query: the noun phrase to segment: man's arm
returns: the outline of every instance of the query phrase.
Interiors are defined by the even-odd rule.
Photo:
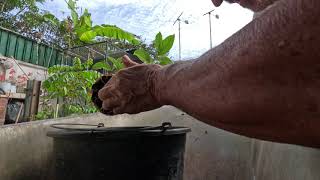
[[[276,5],[219,46],[208,52],[195,61],[171,65],[159,71],[160,76],[156,80],[155,92],[160,101],[177,107],[207,123],[226,130],[240,134],[261,139],[320,147],[320,45],[320,0],[281,0]]]
[[[242,6],[246,8],[250,9],[256,12],[261,11],[268,7],[268,6],[272,4],[276,1],[278,1],[279,0],[212,0],[213,4],[216,6],[220,6],[222,3],[224,1],[231,3],[238,3]]]
[[[182,62],[161,68],[154,65],[137,65],[120,71],[112,79],[99,93],[99,97],[103,100],[103,109],[111,109],[115,114],[124,113],[136,113],[153,109],[165,105],[173,105],[204,122],[219,128],[247,136],[261,139],[316,147],[320,147],[320,50],[319,46],[320,40],[320,0],[280,0],[258,18],[220,45],[194,61]],[[126,57],[124,61],[130,61]]]

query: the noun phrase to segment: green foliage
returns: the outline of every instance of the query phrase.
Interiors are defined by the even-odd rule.
[[[47,108],[42,110],[43,111],[38,112],[36,116],[35,117],[36,120],[51,119],[54,117],[54,112],[52,108],[51,110],[48,106]]]
[[[153,43],[154,43],[154,47],[156,48],[157,52],[157,53],[159,56],[167,54],[171,49],[173,45],[175,38],[174,34],[167,37],[164,39],[162,39],[162,35],[160,31],[156,36],[156,37]]]
[[[90,30],[86,31],[81,34],[79,34],[80,40],[86,42],[90,42],[94,41],[96,37],[104,37],[116,39],[121,40],[125,40],[134,45],[136,45],[140,43],[133,34],[130,33],[123,30],[116,26],[110,25],[99,25],[92,27]]]
[[[154,54],[155,63],[158,64],[164,65],[171,64],[174,62],[167,56],[169,52],[172,48],[174,43],[175,37],[175,35],[170,35],[163,39],[160,31],[156,36],[154,41],[153,42],[153,46],[155,49],[155,56]]]
[[[99,62],[95,64],[92,66],[93,71],[94,70],[97,70],[102,69],[108,71],[112,71],[112,67],[108,64],[105,62]]]
[[[107,61],[102,62],[98,62],[92,66],[93,71],[94,70],[98,70],[101,69],[105,70],[109,72],[114,72],[119,71],[119,70],[124,68],[124,64],[122,62],[121,58],[116,59],[112,57],[109,57],[105,60]]]
[[[54,25],[58,26],[60,22],[59,21],[54,15],[50,13],[47,13],[43,15],[44,21],[50,22]]]
[[[153,59],[152,59],[150,54],[144,49],[142,48],[139,49],[134,52],[134,56],[135,55],[141,60],[144,62],[149,64],[153,62]]]
[[[157,49],[158,53],[158,55],[164,55],[168,53],[172,47],[174,42],[175,36],[173,35],[171,35],[165,38],[165,39],[161,41],[160,47],[161,48]]]
[[[154,41],[153,42],[154,46],[157,50],[161,49],[162,37],[162,35],[160,31],[156,36]]]
[[[114,39],[122,41],[125,41],[134,45],[137,45],[141,42],[131,33],[125,31],[118,27],[113,25],[106,25],[104,24],[100,25],[92,26],[92,22],[91,15],[86,8],[81,16],[77,11],[76,0],[70,0],[66,2],[70,11],[71,17],[65,19],[56,25],[66,32],[65,36],[65,40],[68,42],[68,46],[71,47],[85,43],[90,43],[96,41],[98,37],[104,39],[102,38]],[[52,22],[53,17],[45,17],[46,21]],[[58,21],[54,21],[55,24]]]
[[[116,59],[112,57],[108,57],[107,60],[107,62],[111,62],[112,66],[111,64],[112,71],[118,71],[124,68],[124,64],[122,62],[121,58]]]
[[[170,60],[171,59],[166,56],[159,56],[159,61],[160,65],[166,65],[174,63]]]
[[[152,46],[155,49],[152,49],[150,53],[147,48],[141,48],[135,51],[134,54],[135,55],[146,64],[158,64],[163,65],[172,64],[173,62],[167,55],[173,46],[174,40],[175,40],[175,36],[174,35],[170,35],[164,39],[163,38],[161,32],[159,32],[156,36]]]
[[[79,16],[77,12],[76,11],[76,2],[72,0],[69,0],[67,4],[68,4],[68,8],[69,8],[71,12],[72,22],[73,20],[74,24],[77,24],[78,22],[78,17],[79,19],[78,15]]]
[[[46,92],[46,99],[63,99],[63,104],[61,109],[64,110],[59,114],[62,116],[67,116],[73,114],[89,113],[93,112],[97,112],[91,101],[91,95],[90,90],[95,81],[100,77],[100,73],[91,69],[93,65],[93,61],[91,58],[84,63],[81,62],[79,58],[75,58],[72,66],[60,65],[53,66],[48,69],[49,77],[43,83],[43,87]],[[47,112],[41,112],[38,116],[47,116],[54,111]]]
[[[63,39],[64,33],[54,24],[57,23],[56,18],[53,22],[52,16],[45,11],[40,10],[36,4],[45,2],[45,0],[0,0],[0,26],[10,29],[23,35],[35,40],[45,42],[46,44],[63,47],[65,43]]]
[[[139,49],[135,50],[134,55],[136,56],[142,61],[147,64],[156,64],[165,65],[172,64],[173,62],[167,55],[171,49],[173,45],[174,41],[174,35],[169,36],[164,39],[162,39],[162,34],[159,32],[156,36],[151,46],[142,46],[141,44]],[[108,57],[105,62],[99,62],[95,64],[92,68],[95,70],[101,69],[105,70],[109,72],[114,72],[118,71],[123,68],[124,68],[121,58],[116,59],[112,57]]]
[[[89,59],[86,63],[81,63],[80,59],[76,58],[73,63],[73,66],[65,66],[57,65],[52,67],[48,69],[49,75],[48,79],[44,81],[43,86],[47,91],[50,95],[50,99],[51,98],[65,97],[66,95],[70,98],[79,98],[88,96],[88,91],[96,80],[100,75],[98,72],[91,70],[87,70],[87,67],[92,67],[93,61]]]

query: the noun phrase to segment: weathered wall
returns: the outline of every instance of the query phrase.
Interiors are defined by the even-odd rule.
[[[47,75],[47,68],[29,63],[28,63],[21,61],[16,60],[12,58],[8,58],[0,55],[0,79],[1,87],[2,87],[4,91],[13,93],[17,92],[20,93],[24,93],[24,89],[25,89],[27,84],[27,80],[35,80],[42,81],[46,79]],[[11,83],[12,84],[8,84],[8,82]]]
[[[317,171],[320,166],[320,151],[303,147],[259,141],[236,135],[211,127],[194,119],[191,117],[171,107],[163,107],[163,108],[153,111],[130,116],[124,115],[109,117],[99,114],[55,120],[39,121],[30,123],[7,126],[0,127],[0,180],[25,180],[29,179],[38,180],[46,180],[50,177],[52,145],[52,139],[46,137],[45,135],[49,125],[58,122],[84,122],[95,123],[102,122],[107,126],[153,125],[158,125],[165,121],[170,121],[175,125],[181,125],[191,127],[192,131],[188,136],[187,145],[185,171],[185,180],[246,180],[250,179],[269,180],[289,180],[301,179],[316,180],[320,179],[320,171]]]
[[[0,57],[0,59],[4,59],[5,66],[7,67],[5,77],[6,80],[10,80],[10,77],[16,81],[16,85],[18,86],[23,85],[25,86],[28,78],[30,79],[34,79],[39,81],[43,81],[46,77],[47,73],[47,68],[29,63],[28,63],[21,61],[15,60],[11,58]],[[12,72],[12,74],[9,73]]]
[[[21,61],[18,61],[19,64],[25,73],[30,74],[30,79],[34,79],[40,81],[46,80],[45,79],[47,75],[47,68],[43,68],[45,67],[35,65]],[[22,75],[23,75],[23,73],[21,69],[16,66],[15,67],[16,71],[17,69],[17,76]]]
[[[289,145],[255,140],[253,141],[255,149],[253,155],[254,161],[253,165],[254,169],[254,173],[255,179],[260,180],[320,180],[320,150],[317,149],[307,148],[300,146]]]

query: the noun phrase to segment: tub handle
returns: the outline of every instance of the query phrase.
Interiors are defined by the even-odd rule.
[[[164,132],[168,129],[172,127],[172,124],[169,122],[163,122],[160,128],[162,129],[162,132]]]

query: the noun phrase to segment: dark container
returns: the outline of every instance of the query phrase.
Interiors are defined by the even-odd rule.
[[[170,123],[165,123],[161,126],[157,127],[124,127],[106,128],[101,125],[95,128],[83,127],[88,125],[80,125],[62,124],[53,125],[58,130],[48,132],[48,136],[54,137],[54,148],[55,180],[183,180],[184,157],[186,137],[186,133],[191,129],[184,127],[172,127]]]

